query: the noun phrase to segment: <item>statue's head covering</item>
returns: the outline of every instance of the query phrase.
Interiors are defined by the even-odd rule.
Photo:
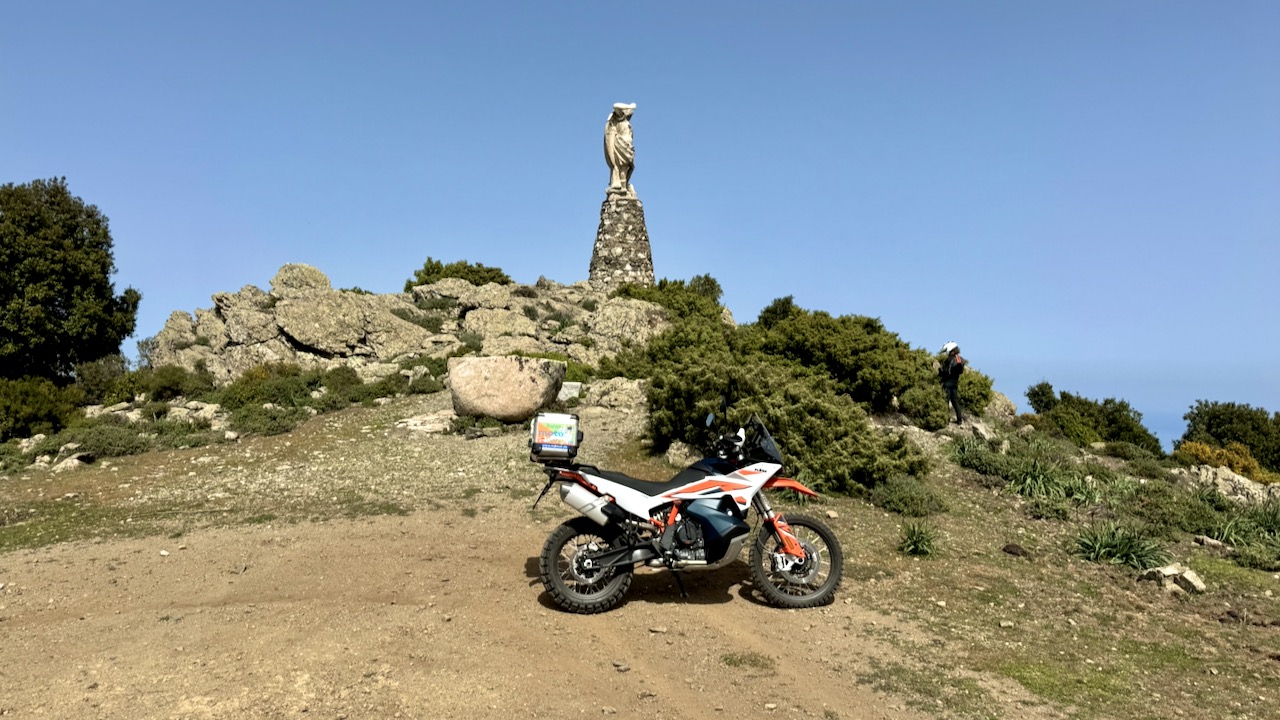
[[[633,110],[637,107],[635,103],[626,104],[628,103],[613,103],[613,109],[618,110]]]

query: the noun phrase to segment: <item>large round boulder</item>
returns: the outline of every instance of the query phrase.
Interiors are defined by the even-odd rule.
[[[529,419],[541,409],[551,404],[559,393],[567,368],[565,362],[516,356],[493,357],[464,356],[452,358],[448,361],[448,373],[454,411],[459,416],[489,417],[505,422],[517,422]]]

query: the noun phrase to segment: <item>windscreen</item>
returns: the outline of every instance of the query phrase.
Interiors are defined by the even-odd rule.
[[[760,453],[770,461],[779,464],[783,464],[783,460],[779,448],[763,423],[759,418],[753,415],[751,419],[751,425],[753,426],[757,436],[757,446]]]

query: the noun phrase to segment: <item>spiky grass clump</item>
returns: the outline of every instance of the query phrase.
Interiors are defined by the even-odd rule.
[[[919,557],[928,557],[937,553],[937,532],[931,527],[922,523],[908,523],[902,527],[902,536],[897,549],[904,554]]]
[[[1169,559],[1168,553],[1159,542],[1136,527],[1108,522],[1082,528],[1076,538],[1076,554],[1089,561],[1129,566],[1141,570],[1166,564]]]

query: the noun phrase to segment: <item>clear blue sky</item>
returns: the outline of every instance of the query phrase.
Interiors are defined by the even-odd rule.
[[[1089,398],[1127,398],[1166,445],[1185,429],[1181,416],[1198,399],[1244,402],[1280,411],[1280,290],[1280,2],[1089,1],[768,3],[746,2],[218,2],[82,2],[9,0],[0,21],[0,183],[66,176],[71,190],[111,218],[119,290],[131,285],[143,293],[137,338],[155,334],[172,311],[210,307],[212,293],[267,283],[283,263],[309,262],[338,286],[394,293],[427,256],[500,266],[520,282],[585,280],[607,178],[600,138],[612,102],[635,102],[636,174],[659,277],[714,276],[738,321],[750,321],[774,298],[791,294],[803,308],[876,316],[909,343],[935,350],[951,339],[1024,410],[1026,387],[1041,380]]]

